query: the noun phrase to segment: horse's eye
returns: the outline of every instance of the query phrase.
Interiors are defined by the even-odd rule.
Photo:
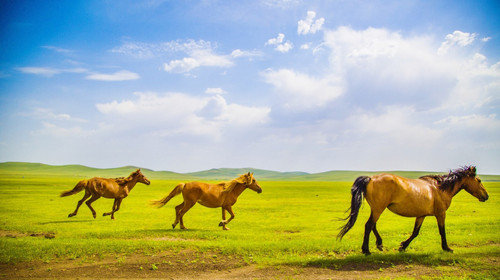
[[[477,179],[479,183],[483,182],[480,180],[482,179],[477,178],[479,179]]]

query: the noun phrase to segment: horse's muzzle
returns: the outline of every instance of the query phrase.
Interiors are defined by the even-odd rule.
[[[488,200],[489,199],[489,195],[487,193],[486,195],[480,198],[479,201],[484,202]]]

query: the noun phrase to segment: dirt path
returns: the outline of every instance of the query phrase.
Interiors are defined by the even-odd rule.
[[[372,264],[353,264],[338,268],[327,268],[292,266],[284,266],[262,267],[253,264],[249,265],[242,259],[238,257],[223,255],[212,252],[200,252],[184,250],[176,252],[165,252],[161,254],[150,256],[138,255],[114,257],[90,260],[60,260],[48,262],[37,261],[12,265],[6,264],[0,264],[0,278],[5,279],[77,279],[180,279],[206,279],[210,280],[221,279],[371,279],[405,277],[418,278],[426,276],[438,276],[443,272],[426,266],[418,265],[409,266],[399,265],[382,268],[378,265]]]

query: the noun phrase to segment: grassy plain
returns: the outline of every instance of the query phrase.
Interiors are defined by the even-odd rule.
[[[279,181],[259,181],[264,191],[260,194],[247,190],[240,197],[234,208],[236,217],[229,225],[231,231],[223,231],[218,226],[221,216],[220,209],[209,209],[197,204],[186,214],[184,221],[189,230],[170,229],[174,216],[174,206],[182,202],[180,195],[158,210],[148,205],[148,201],[165,196],[180,180],[153,179],[150,186],[138,184],[124,201],[114,221],[100,215],[111,209],[112,200],[101,198],[93,204],[98,214],[97,219],[93,219],[86,205],[82,206],[77,216],[67,219],[68,213],[72,212],[83,193],[63,198],[58,197],[61,191],[71,189],[81,177],[30,174],[30,176],[10,173],[0,177],[0,263],[9,264],[38,261],[47,263],[60,259],[67,259],[83,262],[90,262],[107,257],[122,258],[135,254],[150,256],[167,251],[179,252],[185,250],[197,252],[210,252],[216,259],[218,255],[241,258],[246,263],[266,266],[326,267],[336,270],[346,266],[367,264],[383,269],[396,265],[412,266],[417,265],[429,266],[443,272],[439,277],[483,278],[498,279],[500,275],[499,263],[500,257],[500,182],[486,182],[485,186],[490,194],[490,199],[483,204],[464,191],[455,197],[447,214],[446,227],[449,246],[456,251],[452,254],[442,252],[435,218],[429,216],[424,223],[419,236],[412,243],[405,254],[397,251],[399,244],[411,234],[414,219],[399,217],[388,211],[384,212],[377,226],[384,240],[385,252],[379,252],[375,249],[373,235],[371,240],[373,256],[367,257],[361,255],[360,249],[365,221],[369,215],[369,206],[365,202],[356,225],[341,241],[336,240],[337,229],[344,223],[338,220],[349,207],[351,182]]]

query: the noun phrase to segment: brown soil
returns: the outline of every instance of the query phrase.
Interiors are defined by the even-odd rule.
[[[405,277],[417,278],[442,275],[442,271],[430,267],[419,265],[395,265],[384,267],[372,263],[362,264],[351,264],[338,268],[328,268],[293,266],[279,266],[263,267],[253,264],[249,264],[239,257],[223,255],[215,252],[203,252],[185,250],[181,251],[170,251],[150,256],[138,255],[88,259],[56,260],[48,262],[36,261],[26,263],[10,264],[0,264],[0,278],[9,279],[135,279],[216,279],[371,279]]]

